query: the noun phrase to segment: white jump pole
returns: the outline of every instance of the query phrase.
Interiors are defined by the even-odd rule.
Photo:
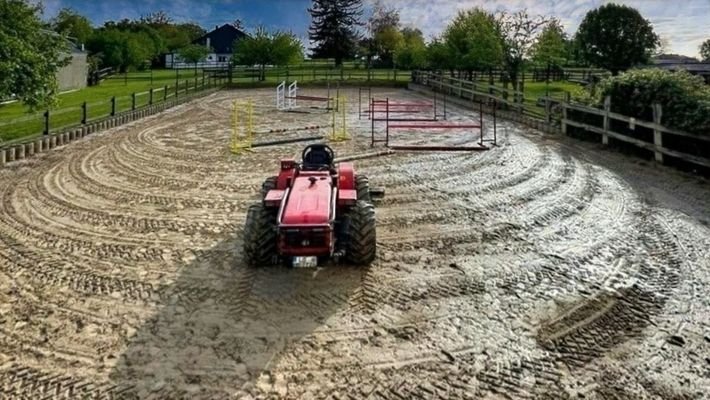
[[[294,81],[293,83],[289,85],[288,90],[288,95],[289,99],[288,106],[289,109],[293,109],[297,107],[297,104],[296,99],[298,90],[297,81]]]
[[[285,88],[286,82],[284,81],[276,87],[276,106],[278,110],[284,110],[285,108]]]

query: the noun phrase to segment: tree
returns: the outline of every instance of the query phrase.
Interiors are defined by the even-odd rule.
[[[427,45],[426,52],[426,58],[428,63],[428,67],[434,70],[440,70],[453,69],[453,61],[451,55],[451,48],[439,38],[433,38],[431,42]]]
[[[167,51],[166,43],[161,35],[159,30],[170,25],[149,25],[145,22],[140,20],[135,20],[123,19],[117,22],[113,21],[107,21],[102,28],[98,29],[95,36],[104,31],[117,31],[122,33],[125,40],[123,48],[124,56],[124,62],[120,65],[111,64],[108,66],[120,67],[123,73],[130,67],[142,68],[148,65],[147,62],[151,62],[154,64],[159,64],[161,55]],[[102,40],[92,40],[89,49],[93,54],[102,52],[100,45]],[[142,48],[138,49],[128,43],[129,40]],[[122,36],[120,35],[114,35],[114,38]],[[128,57],[129,53],[136,55]],[[140,54],[141,60],[136,59]]]
[[[179,50],[179,54],[182,59],[186,62],[195,64],[195,75],[197,75],[197,63],[204,60],[211,51],[211,49],[205,46],[197,44],[189,44]]]
[[[358,36],[356,27],[362,25],[359,19],[362,13],[362,0],[313,0],[312,7],[308,9],[312,19],[309,29],[309,39],[316,45],[311,49],[313,58],[334,58],[336,65],[340,66],[345,58],[352,58],[356,52]]]
[[[277,66],[283,66],[302,62],[304,57],[302,43],[296,35],[290,32],[278,31],[271,36],[271,43],[270,56],[271,58],[270,63]]]
[[[448,56],[450,60],[449,68],[468,71],[470,76],[473,70],[488,70],[499,64],[503,58],[503,51],[502,42],[496,27],[494,16],[478,7],[470,10],[460,11],[454,19],[446,28],[443,35],[443,39],[448,49]]]
[[[62,8],[55,17],[50,20],[50,25],[53,30],[59,33],[76,39],[79,44],[86,44],[93,32],[93,28],[91,23],[88,18],[79,14],[74,10],[69,8]]]
[[[405,69],[418,69],[426,67],[427,57],[427,49],[422,32],[418,29],[406,28],[401,31],[402,38],[402,43],[395,51],[394,59],[397,67]]]
[[[377,0],[374,4],[373,9],[373,13],[367,22],[368,30],[372,39],[376,55],[379,59],[381,65],[390,67],[392,66],[395,49],[402,45],[402,36],[399,30],[400,22],[400,18],[398,10],[386,7],[382,0]]]
[[[519,79],[520,72],[523,70],[525,60],[530,54],[531,49],[535,42],[537,36],[541,30],[548,24],[549,20],[542,16],[531,18],[526,10],[522,10],[512,14],[504,13],[498,14],[497,20],[497,24],[504,43],[505,66],[508,73],[508,77],[513,84],[514,89],[522,92],[524,89],[524,80]]]
[[[40,19],[41,6],[21,0],[0,0],[0,99],[15,97],[33,108],[52,104],[55,100],[58,88],[56,76],[59,69],[69,61],[67,57],[67,42],[63,36],[44,29],[44,25]]]
[[[567,40],[566,34],[558,19],[553,19],[543,30],[532,47],[531,52],[532,61],[547,69],[547,79],[549,82],[550,76],[550,71],[551,67],[562,67],[567,60],[568,55]]]
[[[246,30],[246,26],[241,18],[237,18],[232,22],[232,26],[239,30],[244,31]]]
[[[649,21],[643,18],[636,9],[626,6],[611,3],[588,12],[580,25],[575,38],[579,46],[581,56],[590,64],[610,70],[615,75],[635,65],[648,62],[651,54],[660,43],[658,35],[654,33],[653,28]]]
[[[195,23],[182,23],[180,24],[171,24],[155,26],[154,28],[162,39],[165,45],[166,51],[174,51],[184,47],[192,43],[196,39],[204,35],[205,31],[202,27]]]
[[[393,58],[395,50],[403,45],[403,34],[395,27],[385,27],[376,34],[373,39],[377,55],[382,66],[391,67],[393,64]]]
[[[359,59],[365,59],[367,67],[371,66],[372,60],[376,55],[376,49],[374,39],[369,37],[365,37],[358,41],[358,45],[356,51],[356,57]]]
[[[145,15],[140,18],[139,22],[153,27],[172,24],[173,22],[172,18],[163,10],[158,10],[158,11]]]
[[[303,49],[300,41],[293,33],[278,31],[274,33],[269,33],[264,27],[258,27],[254,33],[250,36],[242,39],[237,42],[234,48],[233,64],[238,65],[258,65],[260,68],[260,80],[265,80],[265,71],[266,65],[287,65],[303,60]]]
[[[146,62],[150,60],[153,54],[151,49],[152,45],[152,40],[143,33],[127,32],[119,30],[115,28],[107,29],[103,28],[98,30],[88,43],[88,47],[91,53],[99,57],[102,67],[113,67],[117,69],[121,72],[126,72],[132,68],[142,68]]]
[[[671,52],[671,46],[670,41],[667,37],[661,36],[659,34],[659,43],[655,50],[653,52],[653,56],[658,56],[666,54]]]
[[[700,53],[701,59],[705,62],[710,62],[710,39],[708,39],[702,43],[700,47]]]

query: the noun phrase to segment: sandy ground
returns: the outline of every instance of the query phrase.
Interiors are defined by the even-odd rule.
[[[374,185],[386,187],[387,197],[378,206],[378,258],[370,268],[335,266],[316,269],[246,268],[240,254],[245,209],[255,200],[262,180],[276,171],[278,158],[298,155],[303,143],[256,149],[251,153],[234,157],[227,151],[231,101],[236,98],[256,100],[257,131],[328,123],[327,113],[302,114],[275,112],[271,91],[224,91],[0,170],[0,399],[150,398],[154,399],[285,398],[300,399],[517,398],[572,399],[702,399],[710,394],[710,186],[706,181],[564,138],[550,137],[500,121],[499,146],[488,152],[399,154],[356,162]],[[348,91],[350,130],[356,140],[332,144],[341,156],[369,152],[369,122],[357,119],[357,91]],[[408,143],[460,144],[474,141],[471,134],[451,132],[436,134],[399,134],[396,139]],[[475,120],[474,114],[449,106],[450,120]],[[379,92],[397,100],[416,97],[409,91]],[[293,132],[257,136],[257,140],[312,134]]]

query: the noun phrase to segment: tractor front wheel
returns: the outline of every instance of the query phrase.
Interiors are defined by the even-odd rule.
[[[276,189],[278,177],[276,176],[272,176],[268,178],[263,182],[262,187],[261,193],[262,195],[262,199],[265,198],[269,191],[272,190]]]
[[[254,204],[249,207],[245,224],[243,244],[244,259],[247,264],[254,267],[261,266],[272,265],[277,254],[277,242],[276,217],[272,211],[261,204]]]
[[[374,261],[376,254],[376,226],[374,206],[368,202],[358,200],[356,204],[348,214],[348,219],[346,250],[346,260],[350,263],[358,265],[368,265]]]

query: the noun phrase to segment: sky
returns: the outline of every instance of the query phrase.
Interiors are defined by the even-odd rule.
[[[45,9],[45,17],[50,18],[64,7],[69,7],[90,18],[95,25],[101,25],[108,20],[133,19],[158,10],[164,10],[177,21],[195,21],[209,31],[215,26],[241,19],[248,29],[261,25],[268,28],[292,31],[308,44],[307,33],[310,17],[306,9],[312,4],[310,0],[100,0],[41,0]],[[422,30],[427,38],[440,34],[458,10],[479,6],[490,11],[515,11],[526,8],[531,15],[555,16],[561,20],[570,36],[574,33],[587,11],[609,2],[604,0],[383,0],[387,6],[399,9],[402,23]],[[700,44],[710,37],[710,0],[615,0],[614,3],[622,3],[638,9],[644,17],[651,21],[655,30],[668,44],[668,52],[698,57]],[[364,0],[365,17],[371,11],[374,0]]]

